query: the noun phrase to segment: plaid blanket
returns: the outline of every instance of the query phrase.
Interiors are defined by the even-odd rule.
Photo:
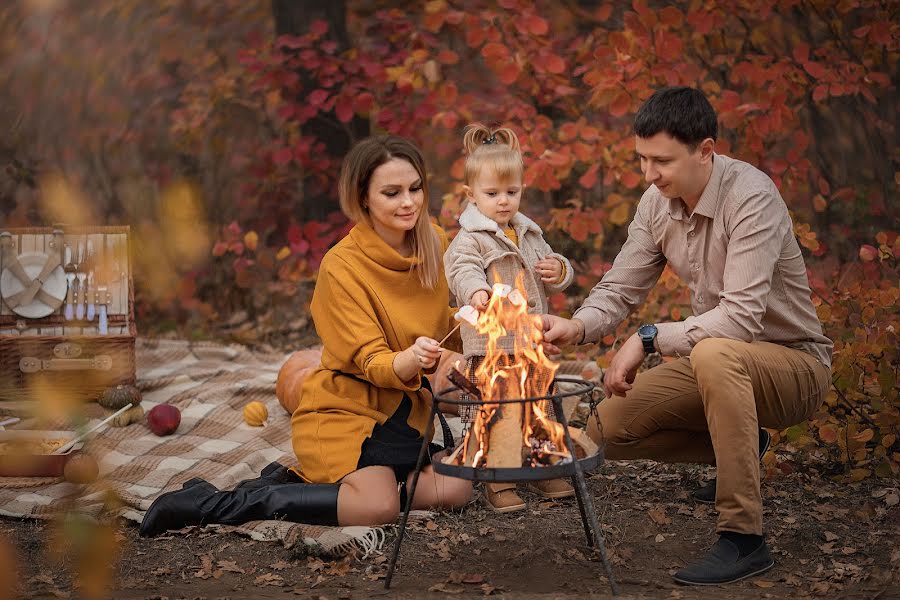
[[[157,495],[181,487],[186,480],[202,476],[220,489],[229,489],[242,480],[255,477],[273,460],[289,466],[296,462],[290,443],[290,417],[276,401],[274,390],[278,370],[288,356],[283,354],[252,351],[240,346],[170,340],[137,339],[138,386],[142,391],[145,411],[160,403],[170,403],[181,410],[182,420],[175,434],[165,437],[155,436],[142,421],[123,428],[106,428],[92,440],[86,450],[99,459],[102,478],[90,486],[77,486],[59,479],[33,478],[0,478],[0,514],[18,517],[50,518],[65,504],[94,517],[100,514],[111,488],[125,504],[117,511],[120,516],[139,522]],[[381,548],[386,533],[379,527],[324,527],[278,521],[254,521],[238,527],[212,526],[246,535],[258,540],[281,541],[287,548],[303,543],[315,553],[338,557],[356,549],[365,554]],[[249,427],[242,418],[243,405],[254,400],[265,403],[270,414],[267,427]]]
[[[0,515],[19,517],[48,518],[58,512],[60,506],[74,506],[78,511],[94,516],[100,515],[111,490],[125,503],[115,511],[122,517],[139,522],[157,495],[181,487],[186,480],[201,476],[220,489],[230,489],[244,479],[254,478],[267,465],[275,460],[289,466],[296,462],[291,446],[290,418],[274,397],[276,376],[287,355],[249,350],[242,346],[178,340],[137,339],[138,386],[142,392],[145,411],[160,403],[170,403],[181,410],[182,420],[175,434],[165,437],[155,436],[142,421],[123,428],[107,427],[88,443],[87,451],[100,460],[101,478],[90,486],[78,486],[59,479],[21,478],[0,478]],[[288,548],[304,543],[311,551],[328,556],[339,556],[355,550],[367,554],[382,547],[386,535],[383,527],[325,527],[279,521],[255,521],[237,527],[211,526],[243,534],[258,540],[280,541]],[[243,422],[242,409],[249,401],[260,401],[268,407],[269,419],[266,427],[251,427]],[[563,363],[561,371],[594,380],[600,374],[587,363]],[[461,427],[458,418],[449,420],[457,438]],[[424,511],[416,511],[414,518],[429,514]]]

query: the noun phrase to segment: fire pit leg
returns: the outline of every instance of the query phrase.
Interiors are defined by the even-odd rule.
[[[430,440],[428,434],[428,428],[426,428],[426,435],[423,436],[423,442],[419,454],[410,487],[408,491],[406,503],[402,514],[397,538],[393,548],[393,552],[386,575],[384,588],[389,589],[405,532],[412,503],[416,489],[420,473],[423,468],[425,456],[428,448]],[[437,413],[437,404],[432,402],[432,410],[428,422],[432,424]]]
[[[575,459],[576,452],[574,443],[568,429],[568,424],[563,409],[561,400],[555,396],[552,400],[558,421],[562,426],[567,449],[572,456],[575,473],[574,479],[576,491],[579,501],[579,505],[584,504],[583,515],[587,514],[594,539],[607,575],[613,595],[619,595],[619,589],[612,572],[606,553],[604,541],[592,499],[587,489],[583,470],[579,461]]]
[[[585,533],[588,547],[593,548],[594,542],[581,494],[577,492],[578,486],[577,478],[574,475],[571,479],[572,486],[576,490],[576,494],[575,494]]]

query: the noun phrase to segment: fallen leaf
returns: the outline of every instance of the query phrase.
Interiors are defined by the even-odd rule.
[[[254,579],[254,583],[258,585],[262,585],[283,586],[284,582],[283,577],[274,573],[265,573],[258,576]]]
[[[211,555],[207,554],[201,556],[201,568],[193,574],[195,578],[207,579],[215,576],[215,571],[213,567],[212,559]],[[218,571],[220,577],[222,571]]]
[[[283,570],[291,566],[291,564],[287,562],[282,560],[278,560],[270,566],[276,570]]]
[[[495,591],[498,589],[487,583],[485,583],[480,586],[480,588],[482,591],[483,595],[490,595]]]
[[[658,525],[667,525],[671,524],[671,519],[666,516],[664,507],[654,507],[647,511],[649,517]]]
[[[237,565],[235,561],[219,560],[217,565],[221,570],[229,572],[239,573],[243,574],[247,572],[241,568]]]
[[[754,580],[753,582],[757,587],[764,588],[769,588],[774,587],[775,583],[770,581],[764,580]]]
[[[319,559],[310,557],[308,560],[307,567],[314,572],[320,571],[320,570],[324,569],[325,565],[323,561]]]
[[[343,576],[347,574],[350,570],[350,566],[349,561],[342,561],[338,562],[335,562],[331,564],[326,573],[330,575]]]
[[[665,536],[662,534],[657,534],[655,538],[655,541],[658,543],[662,542],[665,540]]]
[[[900,503],[900,495],[897,493],[892,493],[885,495],[884,500],[887,506],[894,506]]]
[[[826,542],[831,542],[838,539],[839,537],[838,535],[833,533],[829,531],[824,531],[824,535]]]

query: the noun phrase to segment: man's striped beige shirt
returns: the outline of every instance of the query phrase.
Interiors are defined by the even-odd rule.
[[[644,193],[628,232],[628,238],[611,267],[574,316],[585,323],[585,342],[595,342],[613,329],[644,301],[667,263],[690,288],[693,315],[682,321],[658,323],[657,345],[663,355],[687,356],[698,341],[712,337],[748,341],[766,341],[805,351],[830,368],[833,343],[825,336],[811,301],[806,269],[786,205],[771,179],[752,165],[721,155],[715,155],[711,177],[694,211],[688,215],[681,199],[667,200],[653,185]]]

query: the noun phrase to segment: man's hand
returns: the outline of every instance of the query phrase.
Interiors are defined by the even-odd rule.
[[[641,341],[635,333],[629,338],[617,352],[604,376],[604,389],[607,397],[618,395],[624,396],[632,387],[638,368],[643,362],[646,355]]]
[[[543,337],[543,345],[546,353],[551,354],[560,354],[560,346],[566,346],[576,344],[580,342],[584,332],[583,325],[580,321],[566,319],[553,315],[541,315],[544,332]]]

